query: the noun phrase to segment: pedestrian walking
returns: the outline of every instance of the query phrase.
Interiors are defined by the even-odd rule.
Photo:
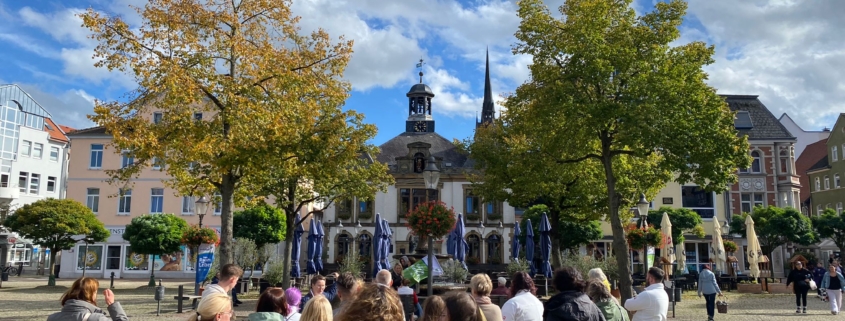
[[[806,313],[807,303],[807,295],[810,288],[810,282],[813,276],[811,272],[803,266],[802,261],[797,261],[793,263],[793,268],[788,277],[786,285],[793,284],[793,291],[796,297],[796,313]]]
[[[845,286],[845,277],[840,273],[836,271],[835,266],[830,265],[827,273],[823,276],[820,288],[825,289],[829,297],[832,314],[837,315],[842,307],[842,296],[843,286]]]
[[[704,296],[706,303],[706,309],[708,317],[708,321],[712,321],[714,318],[715,303],[716,295],[722,296],[721,291],[716,280],[715,274],[710,269],[710,265],[704,265],[699,275],[698,288],[698,294],[699,298]]]
[[[818,262],[816,265],[815,269],[813,271],[813,278],[814,282],[818,285],[821,285],[823,277],[827,272],[827,271],[823,266],[822,262]],[[820,299],[823,299],[822,295],[823,287],[819,286],[817,288],[817,294]]]
[[[628,300],[624,303],[624,307],[628,310],[635,313],[631,321],[666,321],[669,305],[669,301],[668,296],[662,283],[665,277],[665,273],[661,268],[653,267],[648,270],[646,278],[647,287],[637,296]]]

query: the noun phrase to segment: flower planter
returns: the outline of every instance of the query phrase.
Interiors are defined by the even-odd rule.
[[[746,293],[757,294],[762,293],[762,285],[760,284],[737,284],[737,292],[742,293]]]
[[[792,287],[781,283],[769,283],[768,286],[768,292],[771,294],[789,294],[793,293]]]

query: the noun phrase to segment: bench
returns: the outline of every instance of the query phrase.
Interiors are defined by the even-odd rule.
[[[198,295],[184,295],[184,286],[179,284],[178,289],[178,295],[174,296],[174,299],[177,300],[177,313],[183,313],[183,301],[188,300],[192,300],[192,310],[196,311],[198,302],[202,297]]]

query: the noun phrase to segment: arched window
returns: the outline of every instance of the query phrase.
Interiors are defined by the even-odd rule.
[[[469,248],[467,253],[466,262],[470,264],[476,264],[481,263],[481,241],[479,236],[475,234],[471,234],[466,237],[467,243]]]
[[[368,257],[370,257],[371,249],[372,246],[371,241],[371,237],[367,234],[362,234],[358,236],[358,248],[359,256]]]
[[[350,253],[352,241],[352,237],[346,232],[343,232],[337,236],[336,241],[336,252],[335,254],[336,262],[340,262]]]
[[[762,171],[762,157],[760,152],[755,150],[751,152],[752,159],[751,170],[752,173],[761,173]]]
[[[486,241],[487,251],[487,263],[492,264],[502,264],[502,253],[503,249],[502,244],[502,240],[500,236],[496,234],[488,236]]]
[[[417,173],[423,173],[424,170],[426,166],[425,162],[425,158],[423,153],[416,153],[414,156],[414,172]]]

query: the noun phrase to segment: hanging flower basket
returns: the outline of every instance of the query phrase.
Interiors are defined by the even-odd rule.
[[[213,244],[218,245],[219,241],[219,238],[215,230],[205,227],[201,228],[197,225],[192,225],[184,231],[181,241],[184,244],[193,247],[197,247],[203,244]]]
[[[418,205],[412,210],[407,213],[406,218],[408,222],[408,227],[415,236],[425,237],[429,235],[436,239],[445,236],[454,228],[456,220],[454,209],[446,206],[445,203],[438,201],[429,201]]]
[[[738,247],[736,243],[732,241],[728,240],[724,240],[723,243],[724,248],[727,253],[733,253],[737,251],[738,249]]]
[[[656,247],[660,245],[662,238],[662,234],[660,230],[651,225],[644,229],[639,227],[635,224],[632,223],[625,227],[626,237],[630,248],[635,249],[641,249],[647,246]]]

